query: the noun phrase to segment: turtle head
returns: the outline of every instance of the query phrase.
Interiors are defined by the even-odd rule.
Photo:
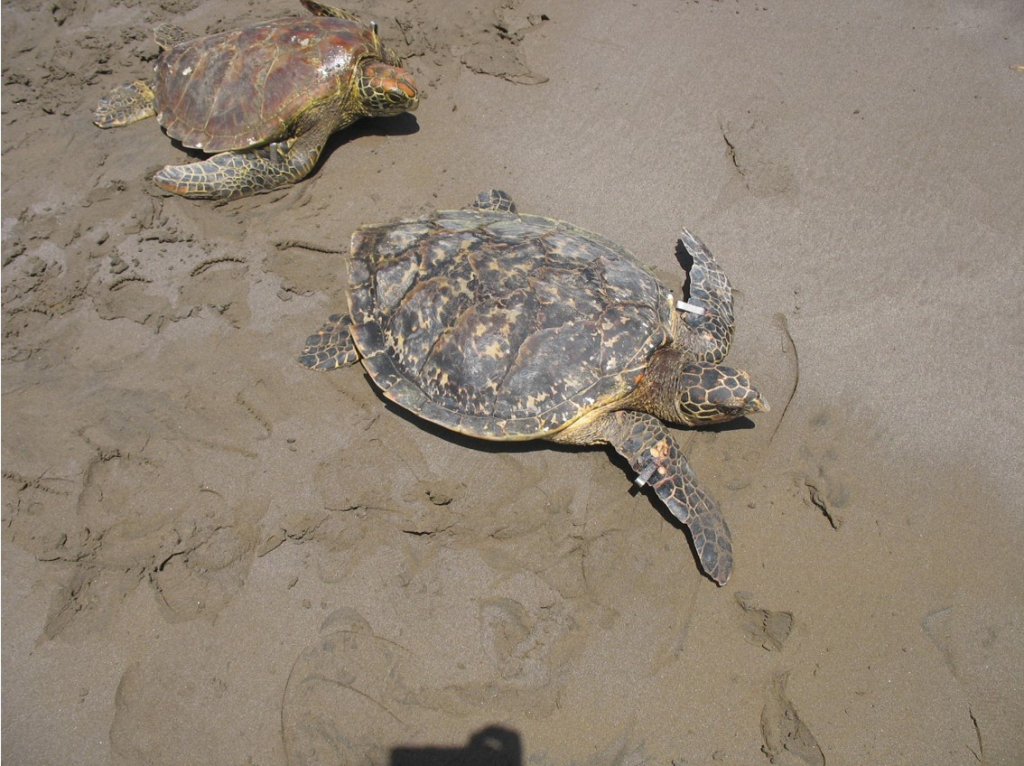
[[[733,368],[712,363],[697,362],[683,365],[678,381],[677,402],[680,422],[692,426],[708,425],[725,422],[744,416],[769,410],[768,403],[751,384],[748,374]]]
[[[399,67],[372,59],[361,66],[356,84],[356,95],[369,116],[390,116],[409,111],[414,111],[418,105],[418,90],[414,80],[410,74]]]
[[[640,386],[640,394],[650,412],[662,419],[690,426],[703,426],[726,422],[748,415],[769,410],[769,404],[752,385],[748,373],[715,363],[689,361],[682,353],[670,347],[661,350],[654,355]]]

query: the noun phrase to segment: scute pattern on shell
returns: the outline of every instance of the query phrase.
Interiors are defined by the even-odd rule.
[[[155,69],[155,106],[158,118],[170,137],[181,141],[186,146],[210,153],[247,148],[284,135],[297,116],[317,102],[332,97],[340,88],[349,89],[357,61],[380,47],[369,26],[352,20],[324,17],[273,21],[184,42],[160,54]]]
[[[605,238],[544,217],[462,210],[439,212],[427,218],[361,229],[353,235],[349,298],[353,337],[372,378],[389,398],[427,419],[466,434],[492,439],[533,438],[560,429],[591,407],[620,397],[631,390],[654,350],[671,341],[672,305],[667,289],[626,251]]]

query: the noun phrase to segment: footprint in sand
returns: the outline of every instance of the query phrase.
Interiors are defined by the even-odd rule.
[[[824,766],[825,762],[823,753],[811,731],[800,718],[793,704],[786,694],[786,686],[788,679],[788,672],[776,675],[771,681],[766,702],[762,710],[761,723],[763,742],[762,750],[771,764],[793,764],[795,758],[810,766]]]
[[[353,609],[340,609],[329,615],[321,629],[322,639],[301,653],[293,665],[285,689],[282,712],[282,735],[289,764],[382,764],[388,762],[389,750],[385,743],[404,741],[415,731],[405,707],[398,699],[401,695],[398,666],[410,653],[397,643],[376,635],[367,621]]]
[[[740,622],[744,637],[749,641],[769,651],[777,651],[782,649],[785,642],[791,634],[794,624],[793,614],[785,611],[774,611],[761,608],[754,603],[754,595],[747,592],[739,592],[734,596],[741,610]]]

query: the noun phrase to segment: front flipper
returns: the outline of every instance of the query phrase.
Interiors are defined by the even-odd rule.
[[[652,415],[633,411],[615,411],[602,414],[566,429],[552,437],[553,441],[571,444],[610,444],[654,490],[671,514],[688,527],[703,571],[720,585],[725,585],[731,573],[733,557],[730,532],[717,504],[698,483],[691,468],[664,425]]]
[[[166,50],[183,43],[196,39],[196,36],[173,24],[165,23],[157,27],[154,31],[154,38],[157,43],[162,49]]]
[[[167,191],[191,198],[230,200],[272,190],[292,184],[308,175],[314,167],[323,147],[322,143],[311,146],[306,142],[300,146],[296,138],[286,142],[273,143],[256,149],[216,154],[204,161],[179,166],[166,166],[154,176],[155,183]]]
[[[332,315],[317,333],[308,337],[303,353],[299,360],[300,364],[311,369],[322,370],[332,370],[346,366],[358,360],[358,354],[349,329],[351,322],[348,315]]]
[[[676,342],[692,350],[700,361],[718,363],[725,357],[731,345],[734,326],[734,314],[733,299],[730,282],[714,257],[703,243],[684,228],[679,243],[693,260],[689,273],[691,303],[705,310],[705,315],[683,312],[685,327]]]

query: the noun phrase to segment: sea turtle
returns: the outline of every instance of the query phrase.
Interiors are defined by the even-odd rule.
[[[100,128],[121,126],[155,115],[170,137],[214,156],[188,165],[166,166],[155,175],[155,184],[171,192],[193,198],[232,199],[282,187],[300,180],[311,172],[330,134],[365,116],[387,116],[414,110],[418,104],[418,90],[411,75],[401,68],[401,58],[381,42],[375,23],[365,24],[352,14],[308,0],[300,0],[314,18],[286,18],[196,39],[174,25],[162,25],[155,30],[156,41],[163,50],[157,58],[153,83],[140,80],[118,87],[100,102],[93,119]]]
[[[617,243],[564,222],[518,213],[508,194],[494,190],[482,193],[472,207],[358,229],[352,237],[348,314],[332,316],[320,331],[308,338],[300,363],[315,370],[335,369],[359,360],[384,396],[422,418],[463,434],[490,440],[545,440],[572,445],[610,444],[638,473],[638,485],[649,483],[668,511],[688,527],[703,571],[720,585],[726,582],[733,566],[730,532],[716,502],[704,491],[662,420],[689,426],[711,425],[769,409],[766,401],[751,385],[747,374],[721,364],[733,338],[734,316],[730,283],[708,249],[685,229],[680,242],[692,258],[689,303],[676,302],[670,290]]]

